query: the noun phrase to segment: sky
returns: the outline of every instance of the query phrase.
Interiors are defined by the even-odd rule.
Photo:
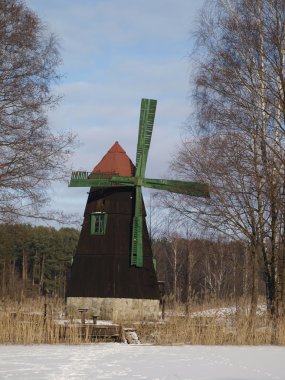
[[[57,108],[49,112],[50,127],[55,130],[70,130],[78,136],[79,144],[69,164],[71,169],[91,171],[113,144],[117,140],[131,159],[135,161],[141,97],[157,99],[158,104],[146,172],[146,176],[152,178],[167,178],[169,162],[177,150],[183,129],[191,111],[190,87],[189,82],[191,70],[189,55],[193,47],[194,39],[192,33],[196,26],[197,19],[204,0],[29,0],[25,3],[40,17],[50,32],[56,35],[61,47],[62,64],[60,68],[62,79],[54,88],[55,93],[62,95],[62,99]],[[67,188],[67,182],[53,185],[51,189],[51,207],[72,213],[83,214],[87,197],[85,188]]]

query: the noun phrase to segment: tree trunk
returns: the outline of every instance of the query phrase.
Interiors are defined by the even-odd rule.
[[[191,249],[189,246],[189,242],[187,239],[187,259],[186,266],[187,264],[186,273],[186,315],[188,315],[190,314],[191,306],[190,307],[191,299],[191,283],[192,263],[192,254]]]
[[[177,289],[177,250],[175,246],[174,247],[173,251],[174,257],[173,269],[174,283],[174,298],[175,306],[178,300]]]
[[[25,283],[28,277],[27,259],[27,254],[25,250],[23,248],[22,253],[22,277],[23,283]]]
[[[6,263],[4,259],[2,266],[2,297],[5,297],[6,289],[6,285],[5,287],[6,281]]]
[[[255,323],[256,315],[258,300],[258,287],[259,277],[258,278],[259,267],[258,260],[259,246],[254,245],[256,246],[251,247],[251,251],[252,271],[252,278],[251,297],[248,328],[248,335],[251,341],[254,341],[255,333]]]
[[[45,260],[45,256],[43,253],[42,255],[40,269],[40,276],[39,287],[39,291],[41,294],[44,290],[44,276]]]

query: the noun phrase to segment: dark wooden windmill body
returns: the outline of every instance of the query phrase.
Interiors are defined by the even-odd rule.
[[[144,299],[159,299],[159,295],[150,242],[145,220],[145,210],[143,214],[143,232],[144,266],[140,268],[130,265],[130,251],[132,236],[132,226],[134,214],[135,189],[130,187],[117,187],[101,188],[91,187],[86,206],[83,223],[78,246],[72,268],[71,280],[67,295],[69,297],[90,297],[113,298]],[[124,175],[133,176],[135,167],[117,141],[89,176],[99,174],[120,176]],[[102,226],[96,232],[96,218],[102,219]]]
[[[132,319],[136,318],[153,319],[158,318],[159,308],[159,292],[153,260],[152,252],[145,219],[146,215],[141,190],[142,186],[161,190],[165,190],[195,196],[208,196],[208,186],[200,183],[158,179],[144,178],[156,107],[156,100],[142,99],[136,161],[135,167],[120,145],[116,142],[91,173],[85,172],[73,172],[69,186],[74,187],[89,187],[90,189],[78,246],[73,262],[70,282],[67,294],[67,301],[68,305],[80,308],[88,308],[101,317],[110,319],[119,318]]]

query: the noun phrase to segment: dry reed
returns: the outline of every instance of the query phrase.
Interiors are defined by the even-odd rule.
[[[202,316],[196,313],[188,316],[168,316],[165,321],[155,322],[138,322],[133,325],[142,343],[165,344],[236,345],[259,345],[270,344],[285,345],[285,322],[283,318],[273,322],[265,313],[257,316],[253,321],[249,319],[247,314],[239,309],[239,313],[223,316]],[[59,343],[76,344],[95,342],[92,324],[87,324],[83,326],[76,320],[79,316],[75,315],[62,319],[66,305],[60,300],[49,300],[40,299],[36,300],[27,300],[23,304],[7,301],[0,303],[0,344],[39,344],[43,343],[54,344]],[[178,314],[173,311],[172,315]]]
[[[165,323],[141,323],[136,325],[136,331],[142,343],[165,344],[188,344],[211,345],[265,345],[270,344],[285,345],[285,321],[279,320],[275,328],[269,318],[265,317],[257,317],[253,327],[247,316],[241,316],[234,318],[222,317],[189,317],[173,317]]]

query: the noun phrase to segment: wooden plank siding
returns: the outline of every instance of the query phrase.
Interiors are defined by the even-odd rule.
[[[132,220],[134,211],[134,202],[135,192],[133,188],[126,187],[103,189],[91,188],[89,194],[85,210],[83,223],[78,246],[74,259],[67,293],[67,297],[91,297],[114,298],[159,299],[159,293],[156,275],[153,264],[153,257],[148,233],[145,218],[143,224],[143,245],[144,263],[142,268],[130,267],[130,261]],[[91,212],[107,212],[108,218],[105,235],[91,235],[90,216]]]

